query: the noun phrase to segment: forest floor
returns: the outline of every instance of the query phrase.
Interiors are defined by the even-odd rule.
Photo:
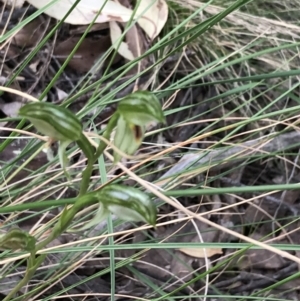
[[[279,301],[300,300],[300,174],[299,159],[300,133],[298,128],[300,109],[300,40],[300,1],[225,1],[170,0],[168,20],[158,37],[151,42],[138,25],[125,38],[127,45],[136,56],[136,60],[130,61],[112,47],[109,23],[93,24],[82,40],[88,25],[60,23],[44,14],[34,15],[38,10],[26,3],[18,8],[1,3],[1,48],[0,143],[0,210],[6,206],[55,199],[76,198],[84,158],[74,144],[69,147],[69,171],[74,181],[69,186],[56,157],[50,162],[42,150],[44,142],[34,135],[35,130],[18,117],[18,111],[29,96],[60,105],[65,105],[81,119],[86,133],[102,133],[119,100],[138,89],[152,91],[162,103],[168,124],[151,125],[148,129],[143,144],[133,157],[125,158],[115,167],[110,159],[111,148],[95,165],[90,190],[96,189],[107,181],[115,181],[142,189],[135,177],[145,181],[166,194],[167,201],[157,198],[158,217],[156,229],[141,224],[125,223],[116,218],[110,218],[89,231],[64,234],[49,245],[47,258],[27,286],[22,288],[14,300],[182,300],[232,301],[253,300]],[[2,214],[0,233],[17,226],[38,236],[44,235],[62,210],[62,206]],[[0,300],[4,298],[25,275],[24,253],[3,251],[0,255]],[[72,58],[68,56],[79,42],[79,47]],[[57,144],[52,144],[52,151],[57,155]],[[234,11],[221,15],[235,5]],[[72,226],[82,223],[79,217]],[[90,219],[95,208],[85,218]],[[127,170],[134,171],[134,178]]]

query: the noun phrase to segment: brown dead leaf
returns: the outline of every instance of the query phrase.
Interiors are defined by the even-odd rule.
[[[203,248],[199,247],[195,248],[184,247],[186,248],[182,248],[178,249],[183,253],[192,257],[199,258],[205,258],[206,256],[209,258],[215,255],[223,253],[221,248]],[[201,222],[196,223],[201,234],[202,240],[205,242],[217,242],[219,241],[220,231],[211,228],[207,225]],[[199,237],[197,234],[193,234],[193,238],[187,241],[190,242],[194,242],[199,243],[200,241]]]
[[[286,265],[286,261],[280,255],[276,254],[264,249],[257,250],[253,249],[249,249],[251,250],[247,250],[244,254],[237,262],[238,267],[242,270],[247,269],[270,269],[272,270],[279,269]],[[251,235],[251,239],[252,238],[256,240],[260,240],[263,236],[258,233],[256,233]]]
[[[61,278],[61,283],[63,283],[64,287],[72,287],[72,288],[68,290],[68,294],[81,294],[86,293],[90,294],[93,293],[98,295],[101,294],[109,294],[110,292],[110,284],[104,280],[99,277],[92,277],[92,279],[86,279],[88,278],[84,275],[78,275],[78,273],[73,273]],[[76,286],[74,286],[74,283],[76,283]]]
[[[193,270],[192,265],[193,259],[190,258],[184,254],[179,252],[176,252],[171,263],[171,272],[178,277],[186,282],[193,278]]]
[[[126,41],[128,45],[128,47],[131,51],[134,57],[137,58],[142,55],[145,51],[143,34],[142,33],[138,26],[134,25],[127,31],[126,36]]]
[[[118,23],[113,21],[114,22],[110,22],[110,33],[113,46],[118,52],[121,56],[130,61],[134,60],[136,58],[140,57],[145,51],[145,47],[146,43],[144,35],[141,29],[136,25],[131,26],[129,30],[127,31],[125,37],[126,37],[126,41],[119,42],[123,35],[121,27]],[[126,75],[129,76],[135,75],[143,71],[147,67],[148,58],[143,58],[132,68],[128,72]],[[138,80],[136,84],[138,86]]]
[[[14,59],[20,56],[21,51],[20,51],[19,47],[13,44],[12,41],[11,42],[7,44],[5,48],[3,48],[3,52],[5,52],[5,62],[11,59]],[[3,33],[4,27],[3,29],[0,25],[0,29]]]
[[[85,73],[89,71],[95,64],[98,58],[102,55],[110,48],[111,44],[109,36],[103,36],[96,40],[88,37],[84,39],[69,63],[68,66],[74,70],[79,73]],[[61,63],[63,63],[80,40],[80,37],[72,37],[64,41],[57,44],[54,50],[54,54]],[[116,56],[114,62],[114,63],[118,61],[121,57]]]
[[[179,251],[183,253],[192,257],[199,258],[205,258],[206,256],[209,258],[213,256],[218,254],[222,254],[223,252],[221,248],[180,248]]]
[[[22,96],[7,92],[4,92],[1,97],[0,102],[0,111],[7,117],[16,117],[20,108],[22,104]],[[0,70],[1,75],[0,78],[0,85],[6,85],[10,82],[9,81],[13,75],[14,74],[12,70],[7,67],[7,65],[3,64],[1,69]],[[23,79],[21,77],[17,77],[13,82],[9,84],[9,88],[16,90],[21,91],[21,87],[18,81]]]
[[[242,270],[249,269],[270,269],[274,270],[282,268],[286,263],[284,261],[282,257],[267,250],[248,250],[245,255],[240,258],[237,263],[238,267]]]
[[[126,31],[125,38],[126,42],[119,43],[122,37],[123,31],[120,25],[116,22],[110,22],[110,30],[112,43],[117,51],[125,58],[129,60],[132,60],[141,56],[145,51],[145,38],[143,33],[141,29],[135,24],[134,25],[128,24],[130,28]],[[123,0],[121,3],[124,7],[131,8],[131,4],[128,0]],[[138,64],[138,69],[141,69],[142,62],[140,60]],[[136,74],[136,70],[131,72],[131,74]],[[117,50],[117,45],[119,47]]]
[[[167,268],[171,263],[173,259],[173,254],[164,249],[150,249],[143,257],[141,262],[139,261],[138,261],[134,263],[134,267],[138,268],[139,269],[143,269],[144,271],[148,271],[148,274],[152,274],[157,276],[157,278],[162,279],[171,275],[168,272],[168,268]],[[146,264],[143,262],[148,262],[152,264],[150,265]]]
[[[18,283],[22,280],[22,277],[18,275],[11,275],[13,276],[6,275],[6,276],[2,278],[1,276],[0,281],[0,294],[3,294],[4,296],[8,295],[11,291],[11,290],[15,288]],[[26,287],[24,287],[20,289],[19,292],[24,294],[26,290]]]
[[[137,25],[135,25],[130,28],[126,34],[126,40],[129,48],[133,54],[136,59],[145,53],[146,49],[145,47],[146,43],[144,35],[141,30]],[[148,63],[148,57],[146,57],[140,60],[139,61],[137,65],[135,65],[132,69],[131,68],[127,74],[128,75],[135,75],[141,73],[146,67]]]
[[[267,219],[267,217],[265,213],[268,208],[265,204],[260,204],[259,207],[255,207],[251,205],[247,208],[244,215],[245,219],[246,222],[255,224],[256,222],[257,224],[260,223],[262,221]]]
[[[22,48],[25,47],[31,47],[35,46],[42,37],[44,33],[43,22],[42,18],[38,17],[26,25],[20,30],[15,34],[12,40],[12,44],[13,44]]]

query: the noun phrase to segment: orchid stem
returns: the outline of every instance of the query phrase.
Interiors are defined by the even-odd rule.
[[[82,174],[82,180],[80,190],[78,197],[83,196],[88,190],[88,188],[92,174],[93,170],[93,166],[96,161],[99,157],[101,155],[102,155],[107,145],[103,140],[101,140],[95,153],[92,157],[88,158],[88,163],[85,169]],[[110,138],[111,134],[117,123],[119,117],[119,113],[114,113],[111,118],[103,135],[103,136],[106,140],[110,140]]]
[[[47,254],[42,254],[36,257],[37,250],[38,251],[45,247],[52,241],[60,235],[62,234],[72,221],[78,211],[85,207],[93,204],[99,202],[98,198],[88,196],[79,198],[78,198],[74,205],[70,209],[66,209],[66,215],[59,219],[59,220],[55,225],[50,235],[44,240],[37,244],[33,252],[31,252],[30,256],[27,260],[27,268],[24,277],[14,288],[2,301],[7,301],[11,300],[18,291],[28,283],[38,268],[44,260]]]
[[[13,298],[15,294],[17,294],[19,290],[27,284],[30,280],[40,265],[44,260],[46,256],[46,254],[44,254],[40,255],[36,260],[35,253],[36,252],[31,252],[30,256],[27,260],[27,266],[26,271],[24,277],[11,291],[3,300],[4,301],[8,301],[12,299],[10,298]]]

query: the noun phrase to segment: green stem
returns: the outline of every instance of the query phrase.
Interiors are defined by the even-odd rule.
[[[88,163],[85,169],[82,174],[82,179],[79,193],[79,197],[83,195],[87,192],[90,181],[91,176],[93,171],[94,160],[88,159]]]
[[[3,301],[7,301],[12,300],[10,299],[14,297],[14,295],[18,293],[18,291],[28,283],[36,271],[37,269],[44,260],[44,259],[46,256],[46,254],[40,255],[36,260],[35,255],[35,254],[33,251],[27,261],[27,267],[26,272],[23,279],[19,282],[3,300]]]
[[[43,254],[36,258],[35,255],[37,252],[45,247],[56,238],[63,233],[70,224],[77,213],[79,211],[83,208],[94,204],[99,202],[98,198],[94,197],[89,194],[77,199],[75,203],[70,209],[66,209],[65,213],[63,213],[59,220],[55,225],[51,233],[47,238],[36,245],[35,249],[31,252],[30,256],[27,261],[27,267],[25,275],[23,279],[16,286],[2,301],[8,301],[24,286],[28,283],[38,268],[44,260],[47,254]]]
[[[72,220],[75,216],[77,212],[75,212],[73,208],[75,205],[72,208],[68,209],[65,208],[63,213],[59,220],[55,225],[52,230],[52,231],[48,237],[44,240],[37,244],[35,250],[36,252],[42,249],[63,233],[64,231],[72,221]]]
[[[115,112],[112,116],[107,126],[106,130],[103,135],[103,139],[104,138],[109,141],[110,139],[111,134],[114,128],[116,127],[118,119],[120,118],[119,113]],[[97,149],[95,156],[95,160],[97,160],[104,151],[107,145],[103,140],[101,140]]]
[[[56,223],[49,236],[44,240],[37,244],[36,248],[35,249],[36,252],[44,248],[45,247],[61,234],[63,232],[60,229],[60,223],[61,217],[60,220]],[[65,208],[64,210],[66,210]]]
[[[12,299],[17,292],[29,282],[32,276],[33,275],[29,275],[29,271],[27,269],[23,279],[17,284],[3,300],[4,301],[8,301]]]
[[[84,195],[78,198],[74,204],[69,210],[65,208],[59,220],[55,225],[52,230],[51,234],[44,240],[42,241],[36,246],[35,251],[36,252],[47,246],[48,244],[64,232],[71,223],[77,213],[78,212],[82,209],[89,206],[93,205],[100,202],[98,201],[100,201],[97,196],[92,193]]]
[[[104,151],[107,145],[103,140],[101,140],[95,154],[92,156],[87,157],[88,159],[88,163],[85,169],[82,174],[82,180],[80,190],[78,197],[82,196],[87,192],[93,170],[93,166],[95,162]],[[112,132],[116,125],[119,117],[119,113],[114,113],[111,118],[103,135],[103,137],[107,140],[109,140]],[[83,144],[82,146],[83,141],[79,141],[81,142],[78,142],[79,147],[84,146]]]

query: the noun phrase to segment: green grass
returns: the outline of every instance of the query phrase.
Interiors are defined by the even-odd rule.
[[[279,136],[288,131],[298,130],[298,121],[300,112],[299,97],[299,45],[300,26],[298,18],[300,8],[297,1],[248,0],[228,1],[190,1],[169,1],[169,19],[160,36],[141,57],[114,70],[106,69],[98,80],[93,81],[93,72],[86,74],[70,93],[63,105],[68,106],[90,91],[91,95],[77,114],[85,123],[85,130],[101,134],[102,130],[94,117],[110,105],[118,101],[115,95],[143,74],[136,74],[122,84],[118,82],[145,57],[149,57],[151,64],[140,73],[152,72],[148,86],[165,105],[165,116],[181,113],[186,108],[195,109],[198,104],[185,104],[178,108],[171,105],[177,92],[194,87],[215,89],[215,95],[210,95],[204,100],[210,109],[199,114],[193,121],[203,126],[192,136],[199,141],[198,147],[224,151],[229,150],[245,142],[273,133]],[[177,248],[194,247],[220,248],[237,252],[215,262],[214,266],[205,266],[205,261],[184,285],[180,280],[179,289],[201,282],[202,289],[191,289],[190,300],[204,300],[204,287],[209,288],[215,293],[206,297],[218,300],[291,300],[286,289],[274,296],[274,289],[300,276],[297,272],[271,285],[256,290],[247,295],[220,295],[217,287],[207,282],[213,279],[213,275],[231,272],[230,263],[239,258],[250,248],[255,250],[264,248],[244,241],[237,237],[235,242],[182,242],[183,234],[171,233],[172,242],[162,242],[150,231],[134,227],[126,233],[118,233],[122,227],[122,221],[109,218],[107,227],[76,236],[76,241],[65,246],[60,242],[48,251],[54,257],[53,261],[37,271],[39,281],[32,281],[26,292],[13,300],[27,300],[33,297],[45,300],[54,300],[59,297],[67,297],[70,290],[89,280],[103,277],[111,283],[111,300],[118,300],[118,281],[126,267],[134,278],[134,283],[144,288],[144,296],[128,298],[132,300],[188,300],[178,288],[166,289],[168,285],[178,280],[175,274],[165,283],[160,283],[142,273],[131,263],[142,262],[147,249],[166,249],[172,257],[178,256]],[[168,142],[161,138],[167,130],[188,126],[191,117],[183,113],[184,119],[157,129],[150,129],[143,147],[148,154],[146,158],[137,157],[129,161],[136,176],[164,188],[163,193],[167,198],[175,197],[192,210],[201,204],[215,214],[229,214],[231,211],[209,205],[214,204],[218,195],[223,205],[228,203],[229,196],[234,199],[233,210],[239,210],[239,202],[249,203],[248,206],[266,192],[271,193],[299,189],[300,185],[288,180],[292,174],[297,174],[299,161],[297,148],[285,147],[270,151],[250,154],[242,160],[223,169],[210,172],[212,161],[195,166],[191,163],[170,176],[162,186],[160,177],[176,163],[172,159],[172,152],[196,154],[200,151],[187,139],[183,145]],[[74,195],[67,196],[67,183],[56,160],[40,166],[30,165],[40,151],[43,142],[33,139],[29,140],[28,145],[10,162],[1,161],[0,213],[8,213],[2,219],[6,221],[0,231],[22,222],[34,228],[34,234],[39,237],[52,227],[58,216],[54,208],[74,203]],[[119,178],[112,174],[113,168],[108,156],[100,157],[96,169],[101,175],[93,177],[93,189],[113,179],[143,188],[126,173]],[[41,293],[56,282],[60,282],[73,270],[78,269],[94,259],[98,265],[95,273],[61,289],[54,289],[50,295]],[[14,258],[26,256],[21,252],[3,252],[0,256],[0,276],[8,278],[16,273],[19,263]],[[173,206],[160,201],[159,228],[171,228],[181,216]],[[7,85],[14,80],[32,59],[55,34],[63,22],[59,22],[28,55],[19,69],[15,71]],[[281,234],[297,228],[298,216],[283,218],[274,216],[273,221],[279,222]],[[286,180],[280,184],[273,184],[271,174],[267,183],[260,175],[270,166],[277,171],[283,171]],[[40,14],[40,10],[0,37],[1,44],[6,41],[21,28]],[[280,251],[299,251],[299,244],[290,242],[273,242],[269,245]],[[43,99],[64,72],[65,63],[53,79],[44,86],[38,98]],[[233,177],[238,174],[237,182],[249,180],[246,186],[235,186],[225,187],[220,184],[222,177]],[[3,139],[0,148],[1,153],[15,139],[29,137],[15,132]],[[18,176],[22,170],[27,173],[16,182],[6,182],[14,171]],[[256,178],[248,168],[259,165],[260,171]],[[276,236],[279,230],[275,228],[268,233],[268,239]],[[121,251],[136,250],[136,254],[125,257]],[[104,58],[114,50],[110,49],[96,64],[100,66]],[[142,242],[134,242],[138,237],[139,233],[147,238]],[[213,162],[217,167],[229,159],[223,157],[221,162]],[[174,60],[166,66],[162,64],[168,57]],[[71,169],[72,178],[78,175],[78,170]],[[74,146],[68,153],[73,156],[77,150]],[[198,236],[196,229],[192,228],[190,234]],[[259,227],[269,219],[252,225]],[[21,121],[15,128],[22,128],[25,123]],[[239,233],[238,227],[234,224],[231,229]],[[72,226],[76,226],[81,220],[79,216]],[[105,235],[109,235],[108,244],[104,244]],[[106,258],[102,267],[99,257]],[[22,216],[19,211],[27,212],[27,217]],[[38,208],[42,211],[38,214],[33,210]],[[15,206],[13,213],[8,206]],[[104,301],[104,294],[97,297]],[[245,221],[242,227],[250,227]],[[298,146],[300,142],[294,141],[294,146]],[[81,180],[76,178],[74,185]],[[208,233],[199,231],[202,236]],[[202,152],[203,159],[207,152]],[[186,202],[187,197],[191,204]]]

